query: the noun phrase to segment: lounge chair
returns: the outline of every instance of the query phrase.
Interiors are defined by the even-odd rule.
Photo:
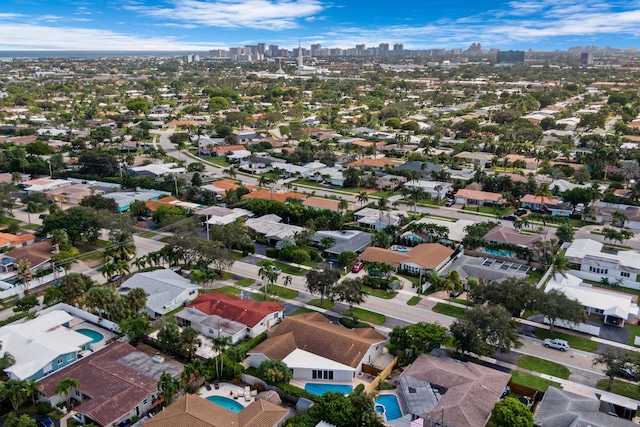
[[[217,380],[214,380],[214,387],[217,391],[220,387],[219,384]]]
[[[205,382],[205,386],[207,390],[207,391],[211,391],[212,389],[210,384],[208,383],[210,382]]]

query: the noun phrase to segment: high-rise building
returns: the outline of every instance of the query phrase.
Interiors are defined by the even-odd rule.
[[[393,48],[394,56],[402,56],[404,53],[404,49],[403,44],[394,44]]]
[[[388,56],[389,52],[389,44],[387,43],[380,43],[378,49],[378,55],[382,57],[384,57]]]
[[[214,50],[209,50],[209,57],[214,58],[224,58],[228,57],[228,53],[226,50],[222,49],[212,49]]]
[[[363,56],[365,52],[366,48],[365,44],[359,44],[355,46],[356,55],[359,56]]]
[[[257,46],[257,53],[264,57],[264,56],[266,52],[265,43],[258,43]]]
[[[508,51],[498,51],[496,55],[496,61],[498,64],[503,63],[509,63],[514,64],[518,63],[523,64],[525,59],[525,51],[516,51],[510,50]]]
[[[273,57],[271,58],[280,56],[280,50],[278,46],[279,45],[271,44],[270,46],[269,44],[268,55],[268,56]]]
[[[320,56],[320,52],[322,48],[321,44],[311,44],[311,56],[317,57],[315,56]]]
[[[580,56],[580,65],[591,65],[593,64],[594,54],[593,52],[582,52]]]

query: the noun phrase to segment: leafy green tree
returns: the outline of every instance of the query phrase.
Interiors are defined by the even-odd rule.
[[[533,414],[526,405],[514,398],[508,396],[496,403],[492,412],[492,418],[495,425],[502,427],[533,427],[534,423],[534,419]]]
[[[389,344],[393,353],[399,355],[402,361],[410,363],[418,356],[423,353],[429,353],[446,342],[446,335],[448,331],[446,327],[434,323],[422,322],[405,326],[398,326],[394,327],[389,336],[390,339]]]
[[[631,351],[615,347],[605,346],[604,350],[595,357],[593,361],[594,366],[599,364],[604,365],[605,370],[605,374],[609,379],[607,387],[607,390],[611,390],[614,378],[622,375],[625,369],[631,370],[634,374],[638,371],[637,367],[640,360],[637,354]]]
[[[46,289],[43,299],[43,303],[47,306],[50,306],[59,303],[63,301],[65,296],[59,286],[52,286]]]
[[[132,216],[136,217],[141,216],[146,216],[148,209],[145,202],[141,200],[134,200],[129,206],[129,212]]]
[[[80,206],[90,207],[96,209],[97,211],[104,210],[116,213],[120,213],[119,207],[115,200],[116,199],[105,197],[99,194],[93,194],[83,198],[80,202]]]
[[[94,283],[92,279],[86,275],[74,272],[71,272],[62,277],[59,287],[64,296],[63,302],[72,303],[77,299],[83,296],[85,292],[91,288]]]
[[[180,335],[181,339],[181,343],[185,354],[188,359],[193,358],[197,350],[201,343],[201,341],[198,337],[199,335],[197,331],[191,327],[187,325],[182,331]]]
[[[140,314],[137,314],[134,316],[126,319],[121,322],[119,326],[124,333],[129,337],[129,341],[135,346],[143,336],[150,332],[150,325],[148,320],[145,316]]]
[[[158,384],[158,390],[163,392],[164,398],[164,403],[166,406],[170,405],[172,401],[174,396],[179,393],[182,388],[182,384],[180,380],[171,376],[169,373],[163,372],[160,377]]]
[[[306,282],[308,291],[313,294],[320,294],[321,300],[321,306],[323,306],[324,298],[330,296],[336,283],[340,277],[340,272],[336,269],[326,267],[321,270],[317,269],[310,270],[306,275]]]
[[[36,307],[39,303],[38,298],[34,295],[25,295],[24,297],[17,300],[13,309],[13,311],[17,313],[20,312],[24,312],[28,313],[32,308]]]
[[[518,325],[512,320],[508,311],[500,306],[485,307],[481,306],[466,311],[463,317],[457,320],[451,325],[450,330],[456,342],[456,347],[458,351],[475,353],[480,356],[488,356],[497,351],[502,353],[509,352],[512,347],[518,347],[522,346],[518,333]]]
[[[44,232],[49,232],[58,229],[64,230],[73,244],[84,239],[89,243],[93,243],[97,240],[100,227],[97,218],[95,210],[86,207],[78,206],[63,211],[59,211],[49,216],[45,219],[43,224]]]
[[[554,327],[557,320],[563,320],[571,324],[577,324],[586,321],[586,313],[582,305],[579,301],[571,299],[561,292],[555,289],[541,294],[537,305],[538,311],[544,315],[549,320],[550,326],[550,332],[553,333]]]
[[[176,344],[181,342],[180,332],[177,324],[171,319],[162,321],[159,330],[157,338],[158,339],[158,343],[163,350],[169,353],[173,354],[177,354],[180,352],[180,348],[176,348]]]
[[[20,380],[10,379],[3,384],[3,391],[6,396],[10,401],[14,411],[17,411],[24,401],[26,397],[26,391],[25,382]]]
[[[333,289],[331,298],[335,301],[346,303],[349,307],[350,312],[355,322],[356,319],[353,311],[353,306],[361,304],[365,302],[367,294],[363,287],[361,278],[351,279],[347,278],[338,283]]]
[[[564,242],[569,242],[573,241],[575,232],[572,226],[568,223],[565,223],[560,225],[556,231],[556,234],[558,238]]]
[[[142,97],[138,97],[136,98],[130,98],[125,101],[125,105],[128,110],[138,113],[146,113],[149,108],[149,104],[146,98]]]
[[[351,269],[355,264],[358,260],[358,256],[357,253],[350,251],[345,251],[339,254],[337,259],[341,266],[344,266],[348,268],[346,269]]]
[[[170,216],[180,218],[186,218],[188,212],[183,208],[179,206],[171,206],[163,204],[157,208],[152,217],[153,221],[159,224],[162,224],[166,218]]]
[[[258,375],[268,383],[271,384],[287,384],[292,379],[293,375],[291,371],[283,361],[279,360],[267,360],[260,363],[258,367]]]
[[[499,305],[503,307],[514,317],[519,317],[523,310],[535,307],[540,296],[541,292],[535,285],[530,283],[526,278],[521,279],[514,277],[510,277],[499,283],[493,282],[478,284],[471,289],[470,293],[470,297],[475,303],[482,304],[487,302],[491,305]]]
[[[3,427],[37,427],[36,420],[27,414],[23,414],[19,416],[12,412],[7,417],[4,422]]]
[[[63,395],[66,397],[67,406],[70,402],[71,392],[73,390],[78,390],[80,387],[80,383],[78,379],[68,377],[61,380],[56,384],[55,393]]]

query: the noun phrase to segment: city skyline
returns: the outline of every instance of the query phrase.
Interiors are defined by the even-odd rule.
[[[353,0],[343,5],[322,0],[168,0],[127,0],[119,2],[36,0],[6,0],[0,7],[0,51],[54,50],[113,51],[203,51],[255,44],[260,42],[292,48],[300,42],[306,49],[312,44],[320,44],[324,47],[352,48],[356,45],[377,46],[381,43],[404,44],[404,49],[459,48],[466,49],[473,43],[481,43],[483,48],[551,50],[563,50],[578,45],[609,46],[622,49],[640,45],[640,5],[588,0],[579,4],[565,0],[471,2],[467,0],[423,3],[403,1],[392,5],[378,1]]]

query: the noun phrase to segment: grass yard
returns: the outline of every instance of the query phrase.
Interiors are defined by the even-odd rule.
[[[468,304],[469,307],[472,307],[476,305],[471,301],[467,301],[466,299],[454,298],[448,298],[445,300],[460,304],[465,306]]]
[[[472,213],[476,212],[491,215],[498,215],[501,217],[510,213],[513,211],[513,208],[496,208],[492,206],[467,206],[462,208],[462,210],[468,212]]]
[[[407,305],[411,306],[415,306],[416,305],[420,302],[422,298],[421,298],[417,296],[413,296],[407,301]]]
[[[237,261],[243,259],[244,257],[241,252],[236,251],[232,251],[231,254],[232,258]]]
[[[212,163],[215,165],[223,167],[230,167],[230,162],[226,161],[224,157],[220,157],[212,156],[214,157],[209,156],[205,161],[205,162]]]
[[[202,289],[198,292],[201,294],[213,292],[217,292],[229,295],[238,297],[239,296],[241,291],[237,288],[233,286],[222,286],[224,287],[206,289]]]
[[[452,222],[453,223],[458,221],[458,219],[439,215],[430,213],[426,215],[428,216],[427,217],[440,219],[446,221]]]
[[[535,357],[531,356],[521,356],[516,361],[516,365],[522,368],[533,371],[542,373],[564,379],[568,379],[570,375],[570,372],[568,368],[560,364]]]
[[[357,307],[353,307],[353,313],[358,319],[360,321],[371,323],[378,325],[383,325],[386,321],[386,316],[382,314],[376,313],[363,309]],[[341,313],[345,316],[352,316],[352,312],[348,309]]]
[[[550,385],[561,389],[560,384],[531,374],[515,370],[510,373],[512,374],[511,381],[515,383],[541,391],[546,391]]]
[[[255,280],[250,278],[244,278],[236,281],[237,286],[246,287],[253,285],[255,282]]]
[[[306,274],[308,270],[304,269],[300,269],[294,266],[277,261],[270,260],[274,265],[274,266],[282,270],[284,273],[292,275],[301,276]],[[264,265],[265,260],[264,260],[257,263],[256,265],[260,266]]]
[[[289,314],[289,316],[293,316],[303,314],[310,313],[314,313],[318,311],[314,310],[305,307],[301,307]]]
[[[466,311],[465,309],[443,303],[436,303],[432,310],[432,311],[449,316],[457,318],[463,317]]]
[[[320,189],[324,189],[327,187],[326,186],[315,181],[303,178],[301,178],[292,182],[291,184],[295,186],[296,184],[299,185],[316,188]]]
[[[407,280],[409,280],[414,288],[417,286],[418,286],[419,281],[419,277],[410,276],[405,274],[397,274],[397,276],[399,276]]]
[[[542,279],[544,272],[540,270],[535,270],[537,271],[530,271],[529,275],[527,276],[527,280],[532,284],[536,284]]]
[[[287,288],[282,286],[276,285],[270,285],[267,290],[268,294],[275,297],[279,297],[287,299],[294,299],[298,297],[299,293],[297,290]],[[264,286],[258,290],[263,294],[252,294],[255,296],[259,296],[264,298]]]
[[[640,336],[640,325],[634,324],[625,323],[624,327],[630,330],[630,335],[627,344],[633,346],[635,346],[634,340],[636,335]]]
[[[549,338],[559,338],[568,341],[572,349],[581,350],[589,352],[595,352],[598,347],[598,343],[587,338],[580,336],[558,332],[557,330],[552,333],[545,329],[538,328],[535,332],[536,337],[542,340]]]
[[[141,233],[140,232],[139,236],[145,238],[152,238],[156,236],[157,234],[157,233],[150,231],[146,231]]]
[[[393,299],[397,294],[393,292],[389,292],[385,290],[377,289],[366,286],[362,286],[364,290],[368,295],[380,298],[390,300],[388,299]]]
[[[321,300],[319,299],[314,299],[310,301],[309,300],[308,305],[309,305],[321,308],[328,310],[330,310],[334,307],[334,303],[327,299],[324,299],[324,300],[321,305]]]
[[[165,236],[158,240],[164,243],[168,243],[171,240],[172,236]]]
[[[626,382],[620,380],[614,379],[612,387],[611,392],[636,400],[640,400],[640,390],[638,387],[637,383]],[[609,380],[608,378],[599,381],[596,385],[597,389],[606,390]]]

